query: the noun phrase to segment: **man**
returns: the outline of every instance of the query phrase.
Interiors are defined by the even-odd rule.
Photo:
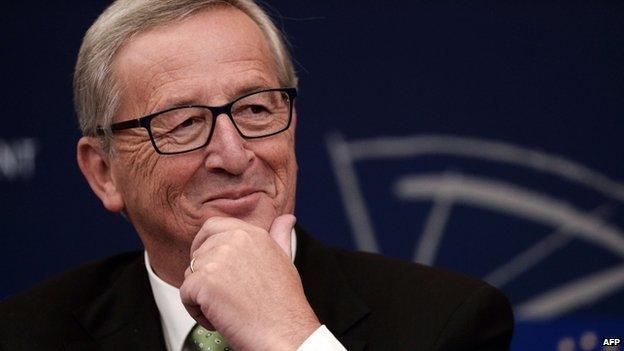
[[[76,269],[6,302],[0,308],[0,348],[8,350],[201,350],[503,350],[508,348],[513,321],[508,303],[501,293],[481,282],[442,271],[362,253],[353,253],[324,247],[295,226],[294,207],[297,165],[294,152],[296,76],[283,40],[265,13],[250,0],[226,1],[119,0],[106,10],[88,31],[81,47],[75,74],[75,102],[84,136],[77,144],[77,160],[86,179],[107,210],[124,214],[131,222],[145,246],[145,253],[128,253]]]

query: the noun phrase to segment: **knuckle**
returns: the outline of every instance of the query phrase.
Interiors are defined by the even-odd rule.
[[[213,261],[205,264],[201,267],[200,273],[205,279],[210,280],[209,278],[219,270],[219,268],[218,263]]]
[[[194,301],[196,288],[194,282],[190,279],[186,279],[180,288],[179,292],[181,300],[184,304],[192,304]]]
[[[232,236],[233,236],[240,239],[243,238],[247,237],[248,235],[247,231],[239,228],[232,231]]]
[[[216,223],[218,222],[219,218],[220,217],[213,216],[204,221],[203,225],[202,226],[202,230],[207,230]]]
[[[233,256],[235,250],[232,246],[227,244],[223,244],[218,246],[214,248],[214,250],[213,254],[216,259],[219,259],[225,257],[232,257],[232,254]],[[217,261],[215,261],[211,263],[214,265],[218,265]],[[213,267],[215,269],[219,267]]]

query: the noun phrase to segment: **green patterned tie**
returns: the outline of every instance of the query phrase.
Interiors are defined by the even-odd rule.
[[[233,350],[221,335],[217,332],[208,330],[198,324],[196,324],[187,337],[183,346],[182,351],[233,351]]]

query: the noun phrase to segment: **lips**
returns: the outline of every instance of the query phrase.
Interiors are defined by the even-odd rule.
[[[235,190],[223,192],[219,194],[210,197],[203,202],[210,202],[220,200],[238,200],[254,194],[264,192],[256,189],[246,189],[244,190]]]
[[[243,191],[234,191],[221,193],[207,199],[203,204],[209,208],[218,211],[224,215],[240,218],[246,217],[256,210],[262,197],[265,192],[256,190],[247,190]]]

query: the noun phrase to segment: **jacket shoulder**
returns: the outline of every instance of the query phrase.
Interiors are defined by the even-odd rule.
[[[119,254],[100,260],[87,263],[53,277],[7,299],[0,302],[0,314],[7,315],[4,313],[21,313],[30,309],[41,310],[42,307],[47,306],[43,309],[53,308],[60,309],[80,306],[82,301],[89,301],[100,294],[109,287],[126,268],[130,264],[134,263],[142,257],[140,251]]]
[[[400,349],[409,349],[413,347],[412,341],[417,342],[424,349],[449,350],[470,349],[505,350],[509,348],[513,327],[513,315],[509,301],[501,291],[478,279],[447,270],[389,258],[375,254],[360,252],[352,252],[340,249],[331,249],[343,273],[352,287],[371,309],[370,322],[374,325],[382,325],[400,340],[396,346]]]
[[[437,296],[447,303],[452,300],[464,298],[475,290],[492,288],[481,280],[445,269],[426,266],[421,264],[394,259],[371,253],[334,249],[335,256],[341,267],[356,289],[362,291],[370,290],[358,288],[370,287],[371,282],[381,287],[378,291],[386,296],[393,291],[397,294],[408,292],[412,295],[422,295]]]
[[[57,333],[67,334],[67,330],[80,328],[76,322],[73,313],[83,307],[91,303],[107,291],[110,287],[129,267],[142,263],[142,252],[136,251],[117,255],[101,260],[85,264],[47,280],[25,291],[0,302],[0,339],[5,341],[26,339],[25,335],[41,337],[51,336]]]

